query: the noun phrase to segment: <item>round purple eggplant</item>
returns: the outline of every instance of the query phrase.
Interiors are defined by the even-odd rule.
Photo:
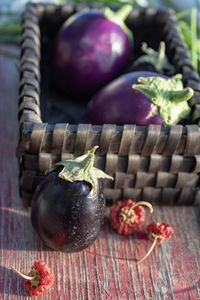
[[[124,73],[136,72],[139,71],[156,72],[157,72],[155,67],[152,63],[146,62],[142,62],[138,59],[139,60],[135,60],[130,66],[125,69]]]
[[[76,13],[65,22],[57,34],[52,57],[52,68],[55,85],[63,92],[72,98],[83,100],[87,100],[98,90],[108,82],[118,75],[120,71],[127,63],[130,57],[132,46],[132,34],[123,21],[132,10],[132,6],[123,6],[121,10],[115,13],[107,8],[104,12],[93,10]]]
[[[47,175],[37,188],[32,201],[31,214],[31,218],[33,227],[43,242],[52,249],[70,252],[74,252],[83,250],[94,242],[99,234],[104,217],[105,199],[102,191],[102,187],[99,178],[111,178],[102,171],[93,167],[94,157],[94,152],[97,147],[95,147],[86,155],[84,155],[72,161],[67,161],[58,163],[55,168]]]
[[[181,120],[188,117],[191,110],[187,102],[193,95],[193,90],[190,88],[183,88],[181,73],[169,78],[169,77],[155,73],[140,71],[142,72],[134,72],[125,74],[112,81],[99,91],[88,103],[86,111],[86,122],[98,125],[109,124],[113,124],[122,125],[126,124],[147,125],[151,124],[164,125],[175,125]]]
[[[169,61],[166,55],[165,50],[165,43],[161,41],[157,52],[153,49],[149,47],[146,46],[148,45],[144,42],[142,45],[141,49],[145,54],[136,59],[131,65],[126,68],[125,69],[123,73],[142,71],[155,72],[160,74],[171,75],[175,74],[175,70],[173,66]]]

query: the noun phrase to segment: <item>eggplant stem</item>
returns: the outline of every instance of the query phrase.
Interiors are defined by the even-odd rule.
[[[155,237],[155,238],[151,247],[143,258],[139,259],[138,262],[140,263],[146,259],[150,254],[154,248],[156,246],[158,237]]]
[[[132,45],[133,41],[133,34],[131,30],[126,26],[125,21],[128,16],[131,12],[133,8],[134,7],[130,4],[126,4],[128,5],[123,5],[121,9],[120,9],[116,12],[115,12],[108,7],[107,6],[104,10],[104,15],[108,20],[112,21],[117,24],[122,28],[129,38]]]
[[[159,62],[163,60],[165,56],[165,51],[166,49],[165,44],[162,40],[160,43],[158,54],[158,60]]]
[[[12,270],[25,279],[31,281],[35,279],[37,277],[35,276],[29,276],[21,272],[14,267],[12,266],[10,266],[7,268]]]
[[[144,201],[140,201],[138,202],[132,206],[130,207],[133,209],[136,207],[141,205],[146,206],[147,206],[152,214],[153,210],[153,206],[148,202]]]
[[[125,21],[128,16],[132,10],[133,8],[133,6],[128,4],[123,6],[122,7],[122,8],[118,10],[115,14],[116,17],[123,21]]]
[[[88,154],[91,154],[89,153],[94,154],[96,150],[97,149],[100,147],[97,145],[95,145],[92,149],[88,151]]]

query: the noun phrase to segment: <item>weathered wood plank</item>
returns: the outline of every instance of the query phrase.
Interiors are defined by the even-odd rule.
[[[181,206],[177,207],[155,207],[155,213],[151,216],[147,214],[147,222],[154,220],[169,222],[174,228],[175,232],[171,239],[158,246],[147,260],[139,265],[135,260],[143,256],[152,243],[146,240],[144,235],[126,237],[117,235],[110,227],[106,215],[105,222],[99,237],[95,243],[82,252],[70,254],[52,251],[43,246],[33,231],[30,220],[30,212],[24,209],[18,194],[18,167],[15,152],[17,141],[17,107],[18,73],[16,66],[12,61],[0,55],[0,189],[0,299],[14,300],[19,299],[29,299],[21,278],[7,269],[10,264],[26,273],[36,259],[44,259],[55,275],[56,281],[53,287],[39,299],[48,300],[52,299],[67,300],[101,300],[166,299],[191,299],[197,300],[200,295],[200,214],[198,207]]]

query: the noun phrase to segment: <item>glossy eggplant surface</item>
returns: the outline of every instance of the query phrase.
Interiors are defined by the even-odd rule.
[[[32,202],[31,216],[32,224],[42,241],[49,247],[55,250],[59,250],[69,252],[79,251],[87,247],[93,243],[97,237],[101,228],[104,216],[105,201],[100,183],[99,182],[95,193],[93,193],[93,189],[91,184],[85,181],[77,181],[71,182],[58,177],[59,170],[55,170],[48,174],[38,187],[34,195]]]

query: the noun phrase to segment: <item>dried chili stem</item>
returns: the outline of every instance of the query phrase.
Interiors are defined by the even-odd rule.
[[[21,272],[14,267],[12,266],[7,267],[12,270],[18,274],[25,279],[32,281],[33,280],[37,277],[35,276],[29,276]]]
[[[123,219],[123,221],[125,221],[129,220],[133,222],[136,215],[134,211],[134,208],[138,206],[147,206],[150,210],[151,214],[153,212],[153,208],[151,204],[148,202],[144,201],[140,201],[132,205],[127,209],[123,209],[123,207],[120,213],[120,217],[121,215]]]
[[[156,245],[158,241],[158,236],[156,237],[155,238],[151,247],[144,257],[138,260],[139,263],[145,260],[150,254]]]
[[[133,209],[136,207],[140,205],[147,206],[150,210],[151,214],[153,211],[153,206],[148,202],[144,201],[140,201],[136,203],[132,206],[130,207]]]

